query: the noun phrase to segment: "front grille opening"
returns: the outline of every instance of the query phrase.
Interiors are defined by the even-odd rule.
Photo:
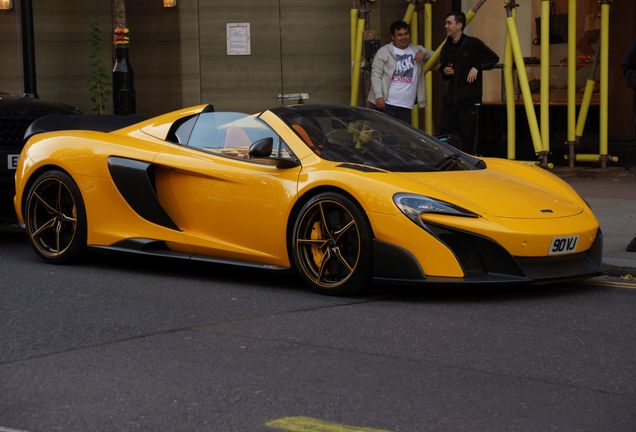
[[[487,274],[505,274],[519,276],[526,276],[514,259],[505,249],[495,242],[487,238],[458,230],[427,223],[427,225],[436,236],[453,251],[466,275]]]

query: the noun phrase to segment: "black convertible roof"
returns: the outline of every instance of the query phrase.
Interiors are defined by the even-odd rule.
[[[78,115],[50,114],[33,121],[26,130],[24,138],[25,140],[34,135],[39,133],[64,130],[83,130],[109,132],[129,126],[138,123],[147,119],[146,117],[134,115],[125,116],[113,115]]]

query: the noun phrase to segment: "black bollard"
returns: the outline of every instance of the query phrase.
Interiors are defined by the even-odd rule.
[[[116,58],[112,73],[113,87],[113,111],[115,115],[128,115],[136,113],[136,105],[134,83],[134,74],[128,58],[128,44],[127,29],[123,29],[117,28],[115,32]]]

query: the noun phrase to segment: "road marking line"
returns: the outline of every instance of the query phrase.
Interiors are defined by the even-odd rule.
[[[623,288],[632,289],[636,289],[636,283],[630,282],[608,281],[595,280],[591,282],[596,285],[600,285],[612,287]]]
[[[294,432],[392,432],[387,430],[362,427],[349,426],[307,417],[285,417],[267,422],[265,426],[272,428]]]
[[[0,426],[0,432],[26,432],[28,431],[17,429],[13,429]]]

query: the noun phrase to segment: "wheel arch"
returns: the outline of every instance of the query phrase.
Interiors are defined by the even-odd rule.
[[[33,184],[40,175],[45,172],[54,170],[59,171],[69,176],[75,183],[77,186],[77,183],[73,177],[68,171],[57,165],[51,164],[47,164],[39,167],[31,173],[27,181],[22,190],[21,200],[20,205],[20,211],[24,219],[26,201],[28,193]]]
[[[288,256],[291,264],[293,262],[291,244],[294,224],[299,213],[302,208],[310,199],[319,194],[329,192],[338,193],[346,197],[359,206],[371,231],[372,238],[376,238],[372,226],[364,208],[356,198],[344,189],[334,186],[328,186],[324,185],[313,188],[306,191],[301,195],[292,208],[287,221],[286,234],[286,244]]]

